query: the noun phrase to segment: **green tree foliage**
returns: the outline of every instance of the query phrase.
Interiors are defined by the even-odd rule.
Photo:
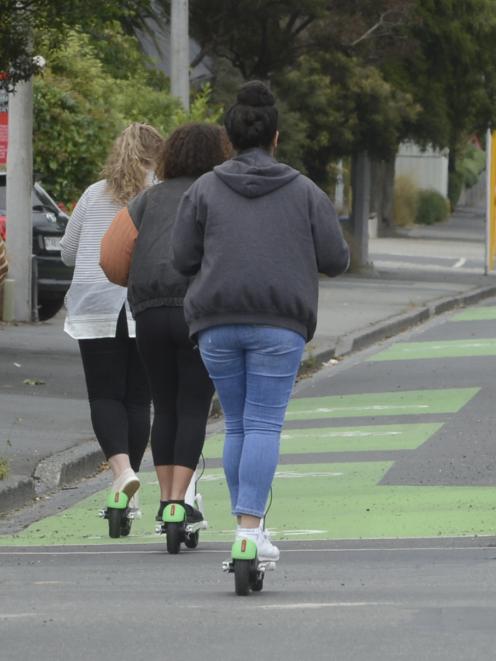
[[[387,158],[394,154],[406,122],[411,122],[417,110],[410,96],[400,92],[387,83],[375,67],[366,66],[357,59],[331,53],[300,57],[299,64],[280,79],[280,90],[291,110],[299,112],[305,123],[307,140],[302,160],[309,175],[320,184],[326,186],[328,177],[330,161],[350,154],[366,151],[376,158]]]
[[[240,71],[244,79],[254,79],[269,80],[272,76],[294,62],[306,45],[306,28],[326,11],[327,0],[208,0],[189,0],[191,33],[200,45],[200,53],[197,60],[206,55],[224,58]],[[161,0],[161,4],[167,14],[170,10],[170,1]]]
[[[61,42],[69,31],[77,26],[88,30],[112,20],[118,19],[124,23],[141,23],[143,18],[152,11],[150,0],[0,0],[0,71],[8,72],[10,77],[0,80],[0,85],[13,88],[17,82],[28,79],[38,70],[38,66],[33,60],[33,54],[37,54],[37,41],[36,34],[43,35],[43,40],[54,46]]]
[[[46,72],[35,80],[34,155],[34,168],[58,200],[71,203],[76,200],[87,185],[97,180],[111,143],[124,127],[134,121],[152,124],[165,135],[185,121],[217,121],[221,112],[211,110],[208,103],[210,91],[207,87],[194,98],[190,113],[185,113],[178,100],[169,95],[167,82],[148,69],[135,39],[124,35],[119,26],[115,25],[105,33],[105,39],[95,46],[90,36],[74,32],[69,34],[64,46],[51,54]],[[118,64],[108,55],[119,51]],[[109,52],[103,45],[108,44]]]
[[[431,144],[440,148],[450,147],[451,168],[455,170],[458,151],[464,148],[467,135],[483,130],[496,122],[496,53],[494,46],[496,35],[496,0],[417,0],[414,16],[409,26],[409,37],[414,46],[400,58],[395,58],[384,64],[383,70],[387,79],[398,88],[408,91],[419,105],[420,112],[411,128],[411,137],[422,144]]]
[[[285,102],[295,110],[297,105],[294,99],[302,96],[297,89],[280,81],[283,72],[309,68],[300,58],[304,54],[324,64],[321,77],[328,77],[328,58],[350,58],[350,67],[343,69],[351,75],[350,84],[355,86],[354,71],[362,65],[365,79],[371,80],[371,67],[375,67],[392,90],[408,95],[417,111],[403,118],[402,130],[397,133],[421,143],[451,148],[454,170],[457,151],[464,145],[467,134],[494,123],[496,79],[495,48],[496,0],[351,0],[306,0],[286,2],[214,0],[208,3],[198,0],[190,0],[192,32],[202,47],[201,53],[226,58],[245,79],[257,77],[270,81],[281,93]],[[302,122],[308,126],[315,124],[312,105],[319,106],[324,96],[341,103],[334,90],[315,88],[311,92],[318,98],[308,101],[299,109]],[[386,102],[381,107],[386,113],[382,127],[391,126]],[[365,114],[360,132],[370,133],[367,124],[369,115]],[[377,128],[377,118],[372,113],[372,123]],[[313,66],[311,77],[320,75]],[[394,121],[390,133],[398,130]],[[335,112],[332,105],[327,104],[331,114]],[[387,134],[384,143],[391,144]],[[378,134],[372,125],[371,134]],[[342,80],[343,88],[349,83]]]
[[[280,157],[307,172],[321,184],[325,184],[329,176],[329,161],[365,148],[382,157],[394,151],[407,123],[413,121],[416,109],[409,94],[398,90],[384,79],[376,65],[401,48],[398,43],[404,43],[405,28],[414,0],[310,0],[286,2],[215,0],[206,4],[200,0],[190,0],[192,33],[201,45],[201,52],[229,62],[238,72],[241,79],[259,78],[269,81],[277,93],[281,112],[281,132]],[[234,97],[234,89],[225,83],[225,66],[221,65],[222,75],[218,76],[215,86],[223,89],[220,95],[225,103]]]

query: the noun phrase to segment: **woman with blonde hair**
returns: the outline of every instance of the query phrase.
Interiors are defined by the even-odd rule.
[[[102,172],[103,178],[86,189],[74,209],[61,244],[62,259],[66,265],[75,265],[73,280],[65,300],[67,311],[64,330],[72,337],[78,340],[84,369],[94,433],[112,470],[113,481],[105,515],[109,520],[109,535],[115,537],[129,533],[129,502],[141,485],[136,475],[149,439],[151,401],[146,375],[138,354],[135,337],[135,325],[127,303],[127,289],[109,282],[99,265],[100,242],[115,215],[137,194],[154,183],[154,170],[163,145],[163,138],[152,126],[135,123],[125,129],[115,141]]]

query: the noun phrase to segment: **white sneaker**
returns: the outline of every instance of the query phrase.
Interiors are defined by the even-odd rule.
[[[274,545],[270,540],[268,532],[260,528],[242,528],[238,527],[237,530],[236,539],[241,539],[245,538],[253,540],[257,544],[258,560],[261,561],[275,561],[279,560],[280,554],[279,548]]]
[[[142,513],[140,509],[139,500],[139,495],[137,491],[131,498],[128,505],[130,518],[137,519],[142,519]]]
[[[122,472],[112,485],[112,493],[125,492],[130,500],[135,494],[141,485],[138,477],[130,467]]]

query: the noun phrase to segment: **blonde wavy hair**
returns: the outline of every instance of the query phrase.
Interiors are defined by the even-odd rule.
[[[133,123],[125,129],[115,141],[113,145],[101,174],[106,180],[108,189],[114,201],[124,206],[133,197],[146,187],[148,173],[155,170],[157,160],[163,148],[164,140],[158,131],[150,125],[138,123]]]

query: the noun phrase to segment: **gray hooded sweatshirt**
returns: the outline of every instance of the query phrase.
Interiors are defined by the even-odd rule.
[[[192,337],[208,327],[229,324],[255,324],[282,327],[295,331],[309,341],[315,333],[318,298],[318,272],[337,277],[349,266],[349,249],[343,237],[335,210],[327,195],[309,179],[294,169],[275,160],[263,149],[256,148],[247,150],[199,178],[183,195],[177,214],[172,238],[173,264],[182,275],[196,275],[187,292],[184,303],[185,316]]]

